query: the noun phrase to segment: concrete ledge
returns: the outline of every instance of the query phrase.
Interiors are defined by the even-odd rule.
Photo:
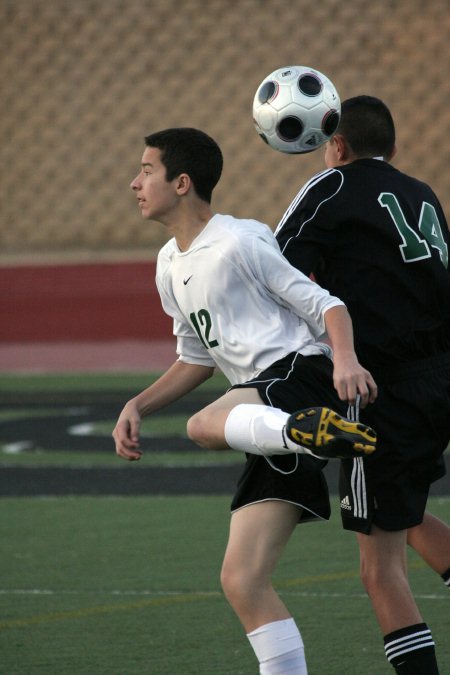
[[[46,342],[30,343],[26,342],[5,344],[0,342],[0,373],[36,374],[43,373],[124,372],[156,372],[166,370],[176,359],[176,342],[173,336],[171,340],[126,340],[86,342]]]

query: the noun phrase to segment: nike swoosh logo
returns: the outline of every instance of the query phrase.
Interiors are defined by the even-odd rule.
[[[190,275],[188,278],[183,280],[183,284],[186,285],[187,285],[187,284],[192,277],[194,275]]]

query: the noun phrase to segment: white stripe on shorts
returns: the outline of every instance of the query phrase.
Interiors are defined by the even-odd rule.
[[[367,518],[367,496],[363,460],[362,458],[355,458],[353,461],[353,466],[351,478],[351,486],[353,498],[353,516],[359,518]]]
[[[367,518],[367,502],[366,483],[362,458],[355,458],[353,461],[353,466],[351,480],[351,486],[353,498],[353,516],[360,518]],[[360,399],[359,393],[356,398],[355,405],[349,405],[347,413],[348,420],[359,421]]]

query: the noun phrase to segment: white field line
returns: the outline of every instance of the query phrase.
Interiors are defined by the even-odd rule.
[[[98,591],[92,590],[86,591],[82,590],[20,589],[0,589],[0,595],[51,595],[56,597],[65,595],[80,596],[97,596],[102,595],[105,599],[105,603],[100,605],[89,605],[78,609],[49,612],[18,618],[0,620],[0,630],[19,628],[27,628],[32,626],[70,620],[83,620],[92,616],[116,614],[120,612],[138,611],[151,608],[160,608],[202,602],[209,600],[223,599],[221,591],[193,591],[185,592],[140,590],[142,591],[102,590]],[[343,593],[288,590],[280,593],[280,595],[290,597],[317,598],[347,598],[361,599],[369,603],[366,593]],[[436,601],[448,600],[448,594],[416,594],[417,598]],[[108,602],[108,598],[116,598],[116,602]]]
[[[0,595],[61,596],[65,595],[82,596],[90,595],[115,597],[119,596],[124,597],[161,597],[165,598],[178,597],[198,599],[199,598],[214,598],[223,597],[222,591],[193,590],[195,591],[170,590],[120,590],[116,589],[106,590],[98,589],[100,590],[38,589],[0,589]],[[320,591],[322,592],[308,591],[284,590],[276,589],[279,594],[287,597],[342,598],[349,598],[347,597],[368,599],[367,594],[363,592],[357,593]],[[415,593],[413,597],[420,599],[444,601],[449,599],[448,592],[443,593],[423,594]]]

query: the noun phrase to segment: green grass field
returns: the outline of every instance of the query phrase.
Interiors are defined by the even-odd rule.
[[[241,628],[221,594],[218,578],[228,527],[228,497],[116,497],[7,498],[1,501],[1,569],[0,672],[4,675],[144,675],[214,675],[258,673],[254,659]],[[352,535],[342,531],[336,515],[330,522],[299,527],[276,573],[276,584],[301,627],[307,651],[310,675],[380,675],[391,672],[384,659],[381,638],[358,579],[357,553]],[[411,582],[438,645],[442,674],[450,672],[448,588],[411,552]],[[434,499],[430,509],[439,516],[448,515],[449,499]]]
[[[0,675],[256,675],[258,667],[243,631],[220,591],[219,573],[229,525],[229,496],[148,496],[133,497],[5,497],[0,500],[0,534],[2,545],[0,560]],[[276,585],[299,624],[305,643],[310,675],[381,675],[393,672],[384,657],[382,639],[359,580],[357,548],[352,534],[341,530],[336,497],[331,522],[299,526],[276,572]],[[411,583],[424,616],[432,630],[437,645],[442,675],[450,673],[449,618],[449,592],[438,577],[410,550]],[[139,390],[149,378],[90,377],[86,378],[1,378],[2,391],[23,396],[24,412],[34,396],[37,400],[44,392],[91,387],[98,392]],[[21,460],[31,467],[41,455],[61,463],[76,464],[76,453],[47,452],[0,456],[4,469]],[[430,500],[430,511],[448,521],[450,496]],[[95,453],[95,466],[116,461],[114,454]],[[84,452],[78,459],[84,466],[88,458]]]

